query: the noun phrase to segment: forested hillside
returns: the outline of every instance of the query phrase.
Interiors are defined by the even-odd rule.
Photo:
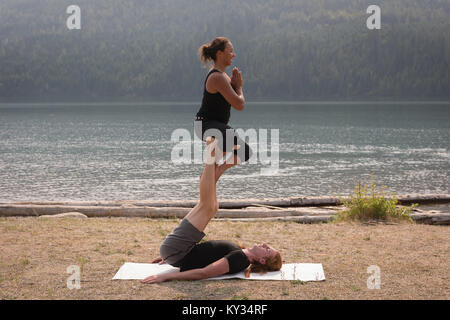
[[[232,40],[237,56],[233,63],[242,70],[246,99],[294,100],[327,99],[339,100],[356,99],[450,99],[450,0],[402,0],[380,1],[345,0],[162,0],[154,1],[132,0],[0,0],[0,101],[109,101],[121,99],[130,101],[167,100],[201,100],[203,82],[207,69],[202,69],[196,49],[216,36],[225,36]],[[381,30],[369,30],[366,26],[367,8],[371,3],[381,6]],[[81,30],[69,30],[66,25],[68,6],[74,4],[81,8]]]

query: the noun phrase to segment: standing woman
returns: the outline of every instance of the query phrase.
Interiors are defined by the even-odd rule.
[[[202,105],[195,118],[195,134],[204,141],[206,140],[205,132],[208,130],[219,130],[222,135],[218,137],[218,146],[224,153],[233,151],[233,159],[227,161],[216,168],[218,177],[227,169],[243,161],[248,161],[251,156],[251,150],[247,143],[237,136],[233,128],[228,125],[231,106],[240,111],[244,110],[245,100],[242,87],[243,83],[242,74],[236,66],[233,70],[231,79],[225,71],[227,67],[230,66],[235,55],[233,46],[230,40],[224,37],[217,37],[208,44],[204,44],[199,48],[198,53],[203,65],[212,62],[212,66],[205,79]],[[226,144],[227,136],[227,128],[234,142],[232,146]],[[199,123],[201,123],[201,133],[199,127]],[[207,136],[216,137],[208,133]]]

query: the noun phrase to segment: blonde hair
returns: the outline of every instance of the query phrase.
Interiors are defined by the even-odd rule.
[[[263,274],[269,271],[278,271],[281,269],[282,265],[282,259],[280,253],[277,251],[275,256],[265,259],[265,264],[262,264],[256,261],[252,262],[245,271],[245,277],[250,277],[250,273],[254,272],[258,273]],[[238,245],[243,249],[246,249],[244,248],[246,247],[241,244]]]
[[[200,59],[202,63],[202,66],[205,67],[209,61],[215,61],[216,57],[217,51],[224,51],[226,46],[226,44],[230,42],[228,38],[224,37],[216,37],[216,38],[211,41],[211,42],[207,44],[203,44],[198,50],[198,54]]]

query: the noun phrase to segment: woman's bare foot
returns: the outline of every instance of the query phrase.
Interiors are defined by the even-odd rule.
[[[235,154],[234,156],[234,151],[233,151],[233,155],[227,158],[223,164],[219,166],[217,163],[218,159],[216,159],[215,166],[215,181],[217,182],[221,175],[228,169],[236,165],[241,163],[240,159]],[[208,151],[208,146],[216,140],[214,138],[210,137],[209,136],[206,140],[207,148],[207,158],[209,153],[211,157],[215,157],[215,144],[211,146],[212,150],[212,152],[210,148]],[[235,145],[233,149],[234,150],[238,150],[241,146],[239,145]],[[227,154],[224,151],[222,157]],[[229,158],[233,158],[233,161],[229,161]],[[203,171],[200,177],[200,178],[200,180],[203,175]]]
[[[221,165],[216,167],[215,170],[215,176],[216,182],[217,182],[221,175],[228,169],[236,165],[241,163],[241,162],[238,156],[234,154],[234,151],[233,154],[225,160],[225,162]],[[240,147],[240,145],[236,145],[234,148],[234,150],[238,150]],[[229,161],[229,158],[233,158],[233,161]]]
[[[216,150],[220,152],[220,148],[216,145],[218,144],[218,140],[217,140],[212,137],[207,137],[205,141],[206,143],[206,164],[209,165],[213,165],[211,164],[216,163],[221,159],[218,159],[219,155],[217,153],[216,155]]]

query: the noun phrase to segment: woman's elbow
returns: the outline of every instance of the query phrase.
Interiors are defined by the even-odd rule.
[[[237,102],[232,106],[236,109],[240,111],[244,110],[245,105],[245,101],[243,100]]]

